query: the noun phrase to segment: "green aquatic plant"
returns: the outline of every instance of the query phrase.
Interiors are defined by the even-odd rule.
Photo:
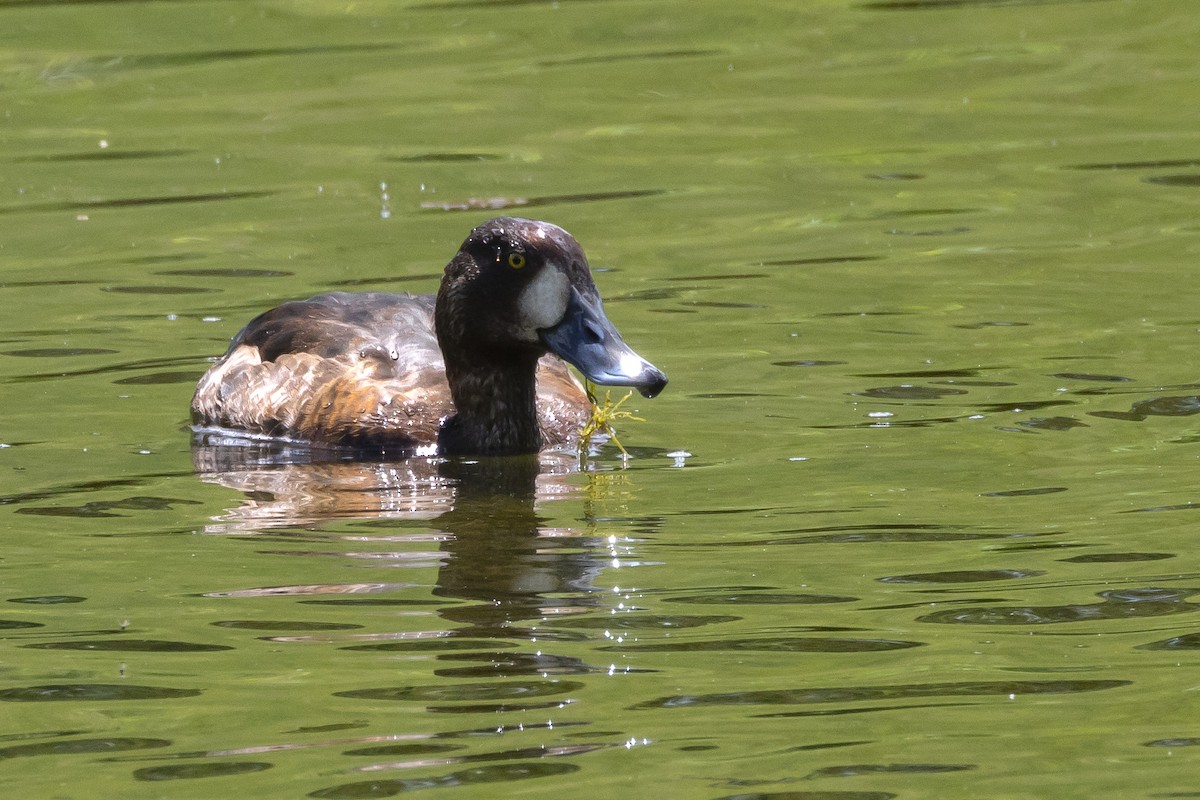
[[[584,383],[585,391],[590,404],[590,415],[580,433],[579,449],[581,457],[585,455],[593,436],[600,434],[606,435],[620,450],[623,458],[628,458],[629,454],[617,438],[612,422],[618,419],[645,422],[644,418],[638,417],[628,411],[621,410],[621,406],[632,396],[633,392],[628,392],[621,398],[615,402],[611,399],[611,391],[606,389],[603,403],[597,400],[595,384],[585,378]]]

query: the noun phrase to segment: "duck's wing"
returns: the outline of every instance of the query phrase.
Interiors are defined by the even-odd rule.
[[[434,297],[384,293],[332,293],[279,306],[254,319],[233,339],[227,352],[199,381],[192,403],[193,421],[198,425],[215,426],[324,444],[401,451],[436,442],[440,420],[453,410],[432,320]]]
[[[274,361],[282,355],[302,352],[333,359],[374,358],[387,353],[400,367],[432,359],[441,364],[441,356],[433,325],[434,296],[379,292],[359,293],[336,292],[318,295],[307,300],[290,302],[265,312],[249,322],[232,340],[227,355],[240,346],[249,345],[258,349],[263,361]]]

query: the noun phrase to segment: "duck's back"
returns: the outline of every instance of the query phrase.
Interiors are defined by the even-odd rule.
[[[331,293],[279,306],[250,321],[233,339],[227,352],[200,380],[191,404],[194,423],[220,427],[323,444],[401,452],[436,443],[440,422],[455,411],[433,323],[434,296],[376,293]],[[558,444],[576,435],[588,414],[588,402],[580,386],[559,359],[547,355],[538,365],[538,410],[545,443]]]

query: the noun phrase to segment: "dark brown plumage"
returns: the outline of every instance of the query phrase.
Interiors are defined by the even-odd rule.
[[[192,421],[201,428],[212,426],[318,444],[403,455],[434,443],[441,453],[500,454],[529,452],[575,439],[590,412],[586,395],[555,352],[598,384],[632,386],[652,397],[666,385],[665,375],[629,349],[605,315],[582,250],[570,234],[548,223],[499,217],[475,228],[448,265],[437,297],[385,293],[332,293],[282,305],[255,318],[234,337],[225,355],[201,378],[192,401]]]

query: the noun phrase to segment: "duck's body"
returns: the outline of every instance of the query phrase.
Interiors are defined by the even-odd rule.
[[[265,435],[360,449],[407,451],[437,444],[441,422],[455,411],[433,324],[435,296],[386,293],[332,293],[282,305],[257,317],[235,337],[227,353],[200,381],[191,406],[198,423]],[[577,434],[588,416],[587,396],[560,358],[548,354],[540,359],[536,375],[538,421],[544,445],[562,444]]]
[[[571,361],[596,383],[633,386],[652,397],[666,384],[665,375],[631,351],[605,317],[581,248],[567,232],[548,223],[502,218],[477,227],[447,267],[438,297],[382,293],[331,293],[280,306],[253,319],[233,340],[225,355],[202,377],[192,401],[193,423],[328,445],[403,454],[434,444],[441,453],[501,454],[531,452],[575,438],[591,411],[585,392],[551,349]]]

